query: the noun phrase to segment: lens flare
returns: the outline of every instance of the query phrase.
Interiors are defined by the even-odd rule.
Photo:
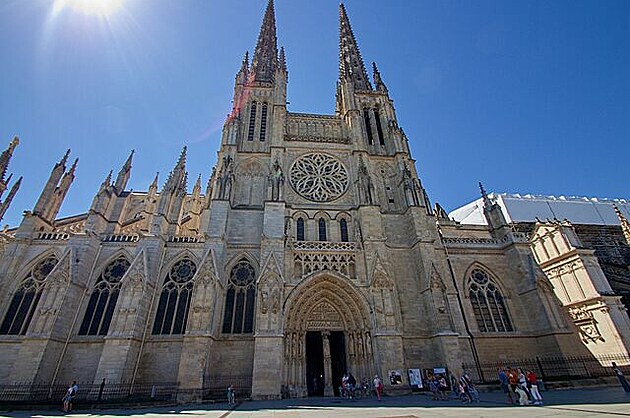
[[[104,17],[108,17],[120,9],[123,0],[55,0],[53,12],[55,14],[67,9],[89,15]]]

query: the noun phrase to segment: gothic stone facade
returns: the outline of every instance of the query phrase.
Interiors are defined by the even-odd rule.
[[[273,1],[269,2],[251,64],[246,54],[235,81],[233,109],[225,123],[217,165],[203,193],[200,178],[188,194],[185,149],[160,191],[156,178],[146,193],[125,191],[132,164],[131,155],[114,181],[110,174],[99,189],[87,213],[64,219],[55,218],[74,176],[74,165],[66,172],[67,154],[56,164],[38,202],[16,229],[3,232],[0,271],[0,382],[132,381],[142,383],[179,381],[184,388],[204,388],[223,377],[251,379],[252,397],[331,395],[345,369],[362,379],[400,369],[406,384],[406,368],[445,366],[458,373],[463,363],[545,355],[568,355],[588,352],[543,272],[534,261],[528,238],[505,227],[461,227],[431,209],[387,89],[375,65],[372,81],[368,77],[343,4],[340,8],[340,69],[334,115],[298,114],[286,110],[287,72],[283,49],[277,49]]]

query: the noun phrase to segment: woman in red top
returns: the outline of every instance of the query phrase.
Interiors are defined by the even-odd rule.
[[[532,370],[527,370],[526,375],[527,381],[534,403],[540,405],[542,404],[542,397],[538,390],[538,386],[537,377]]]

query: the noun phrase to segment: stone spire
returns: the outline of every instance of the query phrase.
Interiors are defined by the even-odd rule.
[[[101,185],[99,189],[99,193],[100,193],[108,189],[111,185],[113,170],[110,170],[110,171]]]
[[[130,177],[133,156],[135,151],[132,150],[128,158],[118,174],[114,187],[115,187],[117,193],[119,194],[124,191]]]
[[[23,177],[20,177],[13,185],[9,192],[9,193],[4,201],[0,202],[0,220],[2,220],[15,195],[17,192],[21,184]],[[7,182],[8,184],[8,179]]]
[[[384,93],[388,93],[388,89],[387,88],[382,80],[380,73],[375,62],[372,63],[373,67],[373,78],[376,90],[376,91]]]
[[[286,73],[288,72],[287,68],[285,52],[284,47],[281,47],[280,50],[278,61],[279,70],[280,70]]]
[[[148,191],[148,195],[152,196],[156,196],[157,195],[158,187],[158,182],[159,172],[157,172],[155,177],[153,181],[150,185]]]
[[[340,80],[353,83],[355,90],[366,90],[371,91],[372,87],[370,82],[355,38],[343,3],[340,3],[339,9],[340,13],[340,17],[339,64]]]
[[[51,204],[55,190],[61,178],[64,174],[68,157],[70,153],[70,149],[69,149],[58,163],[56,163],[44,188],[33,210],[33,214],[38,215],[43,215],[47,206]]]
[[[276,67],[278,59],[278,54],[276,30],[274,6],[273,0],[269,0],[263,20],[255,51],[253,56],[251,69],[254,81],[259,82],[273,82]]]
[[[166,182],[164,186],[163,190],[168,191],[172,191],[179,188],[185,176],[186,172],[185,168],[186,162],[187,150],[187,146],[184,146],[174,169],[170,172]]]
[[[193,199],[198,199],[201,195],[201,181],[202,179],[201,174],[199,174],[196,182],[193,188],[192,195]]]
[[[492,206],[492,202],[489,197],[482,183],[480,182],[479,181],[479,186],[481,195],[483,199],[484,205],[485,210],[490,210]]]
[[[4,186],[3,190],[6,189],[7,182],[4,181],[10,160],[13,154],[13,152],[17,145],[19,145],[19,139],[16,135],[10,143],[8,148],[0,154],[0,183]]]
[[[616,214],[619,219],[622,230],[627,243],[630,245],[630,223],[621,212],[617,206],[617,205],[613,204],[613,207]]]

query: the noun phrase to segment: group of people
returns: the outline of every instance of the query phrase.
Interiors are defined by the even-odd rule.
[[[362,390],[361,396],[369,396],[371,390],[373,391],[379,401],[381,400],[384,388],[384,384],[378,375],[375,375],[372,384],[372,388],[370,388],[370,383],[368,379],[364,379],[363,382],[357,385],[357,380],[350,372],[346,372],[342,378],[340,387],[339,388],[339,393],[341,397],[352,399],[357,395],[356,390]]]
[[[479,402],[478,392],[470,377],[465,370],[464,373],[458,378],[452,373],[450,373],[450,391],[456,399],[460,399],[464,403]],[[449,400],[449,385],[445,375],[443,374],[429,374],[427,377],[427,383],[432,395],[432,400]]]
[[[502,390],[506,395],[506,402],[510,404],[525,406],[530,404],[537,405],[542,405],[543,401],[538,388],[539,383],[536,374],[531,370],[523,371],[523,368],[515,368],[505,367],[498,370],[498,375]]]

